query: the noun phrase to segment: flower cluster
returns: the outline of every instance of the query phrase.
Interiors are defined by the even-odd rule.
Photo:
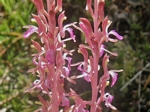
[[[64,86],[64,78],[73,83],[76,83],[68,76],[70,75],[71,67],[70,68],[72,58],[71,57],[73,50],[68,51],[65,47],[65,42],[71,40],[75,41],[75,36],[73,33],[73,29],[69,27],[77,23],[73,23],[69,24],[63,26],[63,22],[66,18],[64,12],[63,10],[62,12],[62,0],[57,0],[57,2],[54,0],[47,0],[47,10],[44,9],[44,5],[42,0],[32,0],[37,9],[38,14],[36,15],[32,14],[33,18],[32,21],[36,22],[38,26],[38,27],[32,25],[24,26],[24,28],[29,28],[27,29],[29,30],[24,33],[24,37],[27,38],[33,33],[37,33],[41,41],[41,43],[35,42],[37,41],[32,40],[33,47],[38,51],[37,53],[32,55],[33,57],[33,63],[35,64],[35,68],[29,70],[29,72],[36,73],[38,78],[33,83],[34,87],[27,91],[30,91],[35,88],[37,88],[41,90],[43,94],[47,94],[49,97],[49,102],[45,101],[40,95],[38,96],[40,101],[42,102],[42,108],[40,108],[41,111],[46,112],[58,112],[59,108],[59,106],[63,106],[64,107],[69,105],[68,95],[65,93]],[[70,34],[70,37],[66,39],[65,37],[65,33],[67,30]],[[56,20],[56,14],[57,12],[61,12],[58,18],[58,22]],[[58,23],[58,27],[57,25],[56,27],[56,23]]]
[[[108,65],[109,60],[109,56],[108,54],[115,56],[117,56],[117,53],[110,52],[109,50],[105,49],[105,45],[103,45],[107,42],[116,42],[123,39],[123,37],[118,34],[115,30],[108,31],[108,29],[111,23],[111,21],[109,21],[107,15],[105,18],[104,15],[104,4],[105,4],[104,0],[94,0],[94,10],[92,7],[92,0],[87,0],[86,9],[89,13],[91,16],[93,20],[93,30],[89,20],[85,18],[80,18],[80,21],[78,29],[85,34],[85,41],[86,45],[80,44],[79,48],[79,52],[83,54],[84,60],[78,67],[78,71],[79,69],[83,74],[80,76],[78,77],[84,77],[85,80],[91,83],[92,91],[92,98],[90,103],[91,111],[91,112],[95,112],[100,111],[102,110],[101,105],[100,107],[101,102],[105,102],[105,105],[113,109],[117,109],[111,104],[113,97],[113,96],[108,93],[105,92],[105,89],[108,84],[108,82],[110,79],[111,76],[112,80],[111,87],[114,85],[117,79],[117,75],[119,75],[115,72],[120,72],[123,70],[108,70],[107,63]],[[98,71],[101,69],[99,68],[103,68],[104,74],[102,75],[100,79],[98,79]],[[102,58],[102,63],[100,67],[99,63],[99,59]],[[113,35],[117,38],[115,39],[110,37],[112,36],[109,35]],[[90,55],[89,56],[88,51],[90,51],[92,55]],[[100,93],[100,97],[98,99],[98,93]]]
[[[90,105],[90,112],[101,112],[102,110],[100,103],[105,101],[105,105],[113,109],[116,109],[111,103],[114,97],[104,91],[111,76],[112,80],[111,86],[113,86],[117,79],[117,72],[121,72],[123,70],[108,70],[107,65],[109,61],[109,56],[107,53],[117,57],[117,53],[109,52],[105,47],[105,42],[116,42],[124,38],[113,30],[108,32],[108,28],[111,23],[108,19],[108,17],[104,17],[104,4],[105,4],[104,0],[94,0],[94,9],[92,9],[92,0],[87,0],[86,8],[89,12],[93,20],[93,30],[89,20],[85,18],[80,18],[79,28],[76,24],[76,22],[64,25],[63,26],[63,21],[66,20],[65,12],[62,9],[62,0],[46,0],[47,9],[44,8],[43,0],[32,0],[37,9],[37,15],[32,14],[33,18],[32,21],[37,23],[38,27],[31,25],[25,26],[23,27],[29,29],[24,33],[24,37],[27,38],[33,33],[37,33],[39,38],[41,41],[39,42],[32,40],[32,45],[37,51],[37,53],[33,54],[33,63],[35,64],[35,68],[28,70],[33,74],[37,74],[38,79],[33,82],[33,88],[29,89],[28,92],[36,88],[41,89],[42,93],[48,96],[50,100],[45,100],[42,96],[38,95],[38,97],[42,105],[37,111],[46,112],[56,112],[60,111],[69,112],[88,112],[87,108],[86,110],[87,105]],[[75,77],[69,77],[71,69],[72,64],[71,63],[72,59],[72,55],[74,50],[69,50],[65,49],[66,45],[65,42],[72,40],[76,43],[75,36],[71,27],[72,26],[84,33],[85,37],[85,41],[86,45],[80,43],[79,49],[79,53],[83,54],[84,61],[74,65],[78,65],[78,70],[82,72],[82,74]],[[82,100],[80,96],[76,92],[71,89],[69,93],[66,93],[64,89],[64,79],[65,79],[74,84],[76,83],[74,79],[77,78],[81,78],[83,77],[87,82],[91,83],[92,91],[92,96],[91,101],[86,101]],[[98,79],[98,71],[103,68],[104,73],[100,79]],[[69,97],[74,100],[74,105],[70,105],[70,102],[68,98]],[[69,32],[70,36],[69,38],[65,38],[65,31]],[[117,37],[117,39],[110,38],[110,35],[113,35]],[[99,65],[99,59],[102,58],[102,63],[103,64]],[[59,13],[58,20],[56,18],[56,13]],[[100,97],[98,99],[98,93],[100,93]],[[89,55],[89,51],[90,51],[92,55]],[[56,24],[58,23],[58,27]]]

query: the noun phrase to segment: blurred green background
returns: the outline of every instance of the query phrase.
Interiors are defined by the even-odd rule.
[[[113,23],[110,28],[117,30],[123,37],[124,35],[124,40],[114,44],[107,43],[107,49],[118,52],[119,56],[117,57],[110,57],[110,68],[119,69],[124,69],[124,72],[119,74],[119,79],[114,87],[108,90],[113,94],[115,98],[112,103],[119,109],[115,112],[150,112],[150,68],[148,65],[150,62],[150,0],[106,0],[105,11],[105,15],[109,15],[109,19],[113,21]],[[31,43],[31,38],[36,39],[35,35],[28,39],[24,39],[22,35],[25,29],[21,28],[25,25],[34,24],[30,22],[31,18],[31,14],[36,12],[34,5],[28,0],[0,0],[0,112],[31,112],[40,106],[36,104],[38,100],[36,96],[39,91],[35,91],[31,93],[25,93],[26,89],[32,86],[32,82],[37,76],[27,73],[28,69],[33,67],[31,54],[35,51],[30,47]],[[89,15],[85,10],[86,0],[63,0],[63,7],[66,12],[67,19],[66,23],[76,21],[78,22],[80,17],[86,17],[91,19]],[[75,32],[77,36],[77,44],[75,44],[74,49],[78,48],[78,44],[81,43],[84,37],[79,32]],[[121,89],[127,82],[129,85],[122,89]],[[129,80],[134,77],[134,76],[138,76],[131,81]],[[104,110],[107,112],[112,111],[109,109]],[[68,43],[68,45],[71,49],[72,45]],[[139,75],[137,73],[140,71]]]

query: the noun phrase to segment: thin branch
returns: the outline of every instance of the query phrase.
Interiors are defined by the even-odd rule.
[[[141,74],[142,74],[142,72],[146,70],[150,65],[150,61],[145,67],[140,70],[137,74],[126,83],[120,90],[121,91],[124,89],[133,81]]]
[[[8,74],[9,70],[7,66],[3,75],[1,79],[0,77],[0,85],[1,85]]]

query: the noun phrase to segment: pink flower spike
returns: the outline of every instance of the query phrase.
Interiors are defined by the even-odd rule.
[[[24,38],[27,38],[35,32],[38,33],[38,28],[37,27],[32,25],[27,25],[29,26],[25,26],[22,28],[28,28],[30,30],[28,30],[23,34]]]
[[[118,34],[115,30],[113,30],[109,32],[109,36],[111,34],[115,36],[120,40],[122,40],[124,38]]]
[[[111,87],[116,83],[118,74],[112,71],[109,71],[109,75],[110,74],[112,78],[112,82]]]

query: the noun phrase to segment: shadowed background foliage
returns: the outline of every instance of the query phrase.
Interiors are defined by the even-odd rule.
[[[114,96],[113,104],[119,109],[115,112],[136,112],[134,111],[148,112],[150,107],[150,69],[149,65],[146,69],[142,69],[150,62],[150,0],[106,0],[105,11],[105,15],[108,15],[110,20],[114,21],[113,22],[110,29],[114,29],[118,31],[123,37],[124,35],[124,40],[114,44],[107,43],[107,49],[118,52],[119,56],[117,57],[111,57],[110,62],[110,68],[119,69],[124,69],[123,73],[119,74],[119,79],[116,85],[112,88],[107,87],[107,91],[111,92]],[[35,35],[28,39],[24,39],[22,35],[25,29],[21,28],[25,25],[34,24],[30,22],[31,17],[31,13],[36,13],[36,10],[33,4],[28,0],[0,0],[0,111],[5,112],[19,112],[20,110],[23,112],[31,112],[39,106],[37,97],[38,91],[36,90],[31,93],[25,93],[26,89],[32,86],[32,82],[36,76],[31,74],[27,73],[28,69],[33,67],[31,54],[35,52],[35,50],[31,48],[31,39],[37,39]],[[86,17],[91,20],[90,16],[85,10],[86,0],[63,0],[64,2],[63,6],[67,19],[66,23],[75,21],[79,22],[79,17]],[[90,86],[85,83],[81,81],[78,81],[78,86],[73,86],[77,92],[79,92],[83,98],[88,99],[90,94]],[[83,42],[84,38],[81,32],[75,31],[77,42],[75,43],[67,43],[68,49],[77,49],[79,44]],[[83,58],[79,54],[75,53],[73,62],[79,61]],[[121,88],[130,81],[129,86],[124,87],[126,88],[121,89]],[[78,72],[73,69],[71,74],[78,74]],[[129,80],[135,76],[135,75],[138,76],[131,81]],[[68,83],[66,87],[67,90],[70,86]],[[136,73],[141,70],[140,74]],[[106,109],[107,112],[112,110]],[[87,90],[86,93],[82,91]],[[82,84],[82,89],[80,88]]]

